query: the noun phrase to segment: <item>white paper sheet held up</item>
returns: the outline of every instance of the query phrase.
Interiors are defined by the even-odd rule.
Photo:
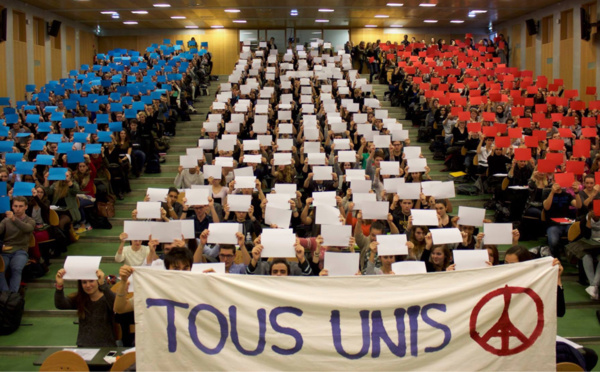
[[[201,205],[208,205],[209,189],[197,189],[187,189],[185,195],[186,203],[188,206]]]
[[[212,263],[194,263],[191,270],[193,272],[204,272],[211,269],[214,270],[214,274],[225,274],[226,272],[225,267],[225,263],[223,262],[214,262]]]
[[[227,203],[229,207],[230,212],[248,212],[251,204],[252,196],[250,195],[245,195],[231,194],[227,196]]]
[[[404,156],[405,154],[405,159],[410,159],[419,158],[421,153],[421,147],[419,146],[407,146],[403,148]]]
[[[291,220],[292,214],[292,210],[288,209],[283,209],[276,206],[267,205],[265,213],[265,224],[270,226],[275,224],[279,228],[289,228]]]
[[[389,211],[389,201],[374,202],[370,201],[370,202],[361,202],[362,217],[365,219],[378,219],[386,221]]]
[[[413,226],[439,226],[438,216],[436,210],[431,210],[411,209],[412,221]]]
[[[166,198],[168,193],[168,189],[150,188],[148,188],[147,193],[150,202],[166,202]]]
[[[438,228],[436,229],[430,229],[431,235],[432,233],[433,244],[437,245],[442,244],[461,243],[463,241],[461,233],[458,228]]]
[[[100,256],[67,256],[64,266],[65,272],[63,279],[68,280],[93,280],[97,279],[96,271],[98,270],[102,257]]]
[[[407,236],[404,234],[391,234],[387,235],[377,235],[377,242],[379,243],[377,247],[377,252],[378,256],[401,255],[408,255],[408,247],[406,246],[407,240]]]
[[[480,268],[485,268],[489,266],[485,263],[490,260],[488,253],[486,249],[479,250],[453,250],[453,260],[456,265],[455,270],[466,270]]]
[[[483,221],[485,217],[486,210],[482,208],[475,208],[471,207],[459,206],[458,213],[459,218],[458,223],[459,225],[470,226],[483,226]]]
[[[339,219],[340,215],[340,212],[338,208],[325,205],[321,205],[316,208],[316,218],[315,223],[323,225],[342,225]]]
[[[161,202],[138,202],[136,207],[137,211],[137,219],[148,219],[161,218]]]
[[[128,236],[127,241],[135,240],[148,240],[151,233],[150,223],[145,221],[124,221],[124,231]]]
[[[420,198],[421,188],[421,183],[400,183],[397,189],[397,193],[401,201],[403,199],[408,199],[417,200]]]
[[[279,257],[284,258],[295,257],[295,252],[294,248],[295,240],[295,236],[292,229],[271,229],[267,228],[262,230],[261,239],[261,245],[263,246],[263,250],[261,254],[262,257]]]
[[[355,275],[359,270],[359,261],[360,255],[357,253],[347,252],[332,252],[326,251],[324,257],[324,269],[328,270],[328,276],[346,276]]]
[[[237,223],[211,223],[208,228],[209,234],[207,242],[214,244],[237,244],[236,232],[242,232],[242,228],[241,224]]]
[[[407,162],[408,168],[409,166],[408,172],[412,173],[417,172],[426,172],[425,168],[427,165],[427,159],[425,158],[415,158],[413,159],[408,159]]]
[[[512,244],[512,232],[513,228],[512,223],[484,223],[483,226],[484,240],[483,242],[485,245],[490,244]]]
[[[314,172],[313,179],[315,181],[322,180],[324,181],[333,180],[332,171],[333,173],[332,166],[314,166],[313,169],[313,174]]]
[[[425,262],[421,261],[402,261],[400,262],[396,262],[391,265],[391,268],[395,275],[400,275],[424,274],[427,273],[426,268]]]
[[[325,228],[321,228],[321,235],[323,238],[323,246],[342,247],[348,247],[352,232],[352,227],[349,225],[329,225]]]

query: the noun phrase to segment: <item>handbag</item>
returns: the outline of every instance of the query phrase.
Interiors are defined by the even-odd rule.
[[[98,200],[96,204],[97,206],[98,215],[108,218],[113,218],[115,215],[115,202],[114,197],[113,197],[109,195],[107,199],[107,201],[103,202],[99,201]]]

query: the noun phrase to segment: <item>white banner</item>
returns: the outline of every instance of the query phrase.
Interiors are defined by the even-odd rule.
[[[276,277],[191,273],[135,268],[135,304],[137,367],[139,371],[208,370],[428,370],[555,370],[557,267],[551,267],[551,257],[528,262],[475,270],[400,276],[342,277]]]

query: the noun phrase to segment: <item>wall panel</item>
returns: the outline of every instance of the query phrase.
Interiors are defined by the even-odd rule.
[[[97,36],[89,32],[79,31],[80,55],[80,60],[81,64],[93,65],[94,56],[97,52],[98,40]],[[80,66],[75,67],[79,68]]]
[[[26,62],[29,57],[27,54],[27,46],[26,42],[14,41],[14,56],[13,54],[14,62],[14,70],[12,74],[14,78],[15,90],[15,96],[16,100],[23,100],[25,93],[25,86],[27,83],[27,64]]]
[[[39,87],[43,85],[47,82],[46,76],[45,61],[46,60],[45,55],[45,50],[44,46],[34,45],[34,81],[36,86]]]
[[[62,78],[62,58],[61,54],[62,54],[60,49],[52,48],[51,51],[51,65],[52,75],[51,77],[47,77],[47,80],[58,80]]]
[[[596,70],[597,66],[596,55],[596,44],[598,40],[597,28],[593,27],[592,30],[592,36],[590,41],[581,40],[581,51],[580,72],[581,76],[580,91],[580,95],[581,99],[587,102],[594,100],[593,96],[585,94],[587,86],[596,86]],[[596,4],[594,3],[584,6],[590,16],[590,22],[595,23],[597,19],[596,12]]]
[[[536,63],[536,39],[537,35],[529,35],[527,32],[526,39],[526,47],[525,51],[526,55],[526,64],[525,69],[535,72],[536,68],[535,69]]]
[[[6,63],[0,63],[0,96],[4,97],[8,96],[7,77],[7,72]],[[6,59],[6,43],[0,43],[0,61],[5,61]]]
[[[515,67],[520,70],[522,69],[521,62],[521,54],[524,47],[523,43],[521,39],[521,24],[515,24],[512,28],[512,36],[510,41],[509,39],[510,49],[509,64],[511,67]]]
[[[542,24],[542,34],[541,65],[541,73],[548,78],[549,82],[553,80],[553,16],[549,16],[544,18]]]
[[[563,79],[565,89],[570,89],[573,85],[573,58],[571,57],[573,54],[573,38],[569,38],[564,40],[560,40],[560,50],[561,54],[560,69],[560,74],[559,78]]]
[[[67,71],[71,70],[76,69],[75,63],[76,59],[75,50],[75,30],[71,27],[67,25],[65,34],[66,36],[66,61]]]

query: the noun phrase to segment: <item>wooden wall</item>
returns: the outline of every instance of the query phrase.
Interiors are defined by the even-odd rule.
[[[49,79],[46,78],[46,64],[45,47],[38,45],[34,45],[34,82],[37,87],[44,85]]]
[[[560,77],[564,82],[565,89],[570,89],[573,85],[573,45],[574,41],[573,36],[573,10],[569,10],[561,12],[561,18],[560,53],[561,57],[560,64]]]
[[[436,40],[441,39],[445,40],[448,45],[451,39],[460,40],[465,40],[465,34],[460,34],[428,32],[413,32],[413,30],[403,29],[397,34],[386,34],[382,28],[352,28],[350,31],[350,38],[354,45],[358,45],[362,40],[366,43],[370,42],[374,42],[379,39],[382,42],[387,42],[388,40],[393,43],[397,41],[399,43],[403,40],[404,34],[408,35],[410,41],[413,36],[419,41],[425,40],[428,44],[433,36]],[[483,34],[480,35],[474,34],[474,38],[477,43],[481,38],[486,38],[487,36]]]
[[[553,34],[554,28],[553,23],[553,16],[549,16],[542,19],[542,32],[541,67],[541,75],[546,76],[550,82],[553,81]]]
[[[66,26],[66,63],[67,71],[73,70],[78,68],[80,66],[76,66],[76,60],[75,35],[75,31],[71,26]]]
[[[586,87],[591,86],[596,86],[596,69],[597,65],[596,56],[596,43],[599,41],[598,38],[597,28],[593,27],[592,30],[592,36],[590,41],[581,40],[581,51],[580,72],[581,76],[580,91],[580,98],[587,102],[595,100],[593,96],[586,94]],[[592,3],[585,6],[584,7],[590,15],[590,22],[594,24],[597,20],[596,9],[596,3]]]
[[[525,51],[526,55],[526,62],[525,69],[535,72],[536,60],[536,39],[537,35],[530,35],[526,33]]]
[[[4,63],[0,63],[0,97],[4,97],[8,96],[7,75],[7,71],[6,64]],[[6,43],[0,43],[0,61],[5,61],[6,59]]]
[[[80,52],[80,64],[93,64],[94,56],[97,52],[98,40],[97,36],[94,34],[80,31],[79,36],[79,42],[80,44],[79,48]]]
[[[27,55],[27,43],[19,41],[14,41],[13,48],[14,48],[14,52],[13,56],[14,60],[14,69],[13,73],[15,88],[15,96],[16,100],[20,100],[24,99],[25,93],[25,86],[27,83],[27,66],[26,59],[22,57]]]
[[[213,74],[218,75],[230,74],[239,55],[239,31],[234,29],[206,29],[204,34],[172,34],[150,35],[124,36],[118,36],[100,37],[98,40],[98,52],[103,53],[116,48],[125,48],[143,52],[154,43],[161,44],[165,38],[169,38],[173,43],[177,40],[183,40],[185,45],[193,36],[199,45],[202,42],[208,42],[209,49],[213,57]]]
[[[522,69],[521,62],[521,53],[523,53],[525,46],[521,37],[521,24],[517,24],[512,27],[512,36],[509,41],[510,47],[510,51],[509,64],[511,67],[515,67],[520,70]]]

